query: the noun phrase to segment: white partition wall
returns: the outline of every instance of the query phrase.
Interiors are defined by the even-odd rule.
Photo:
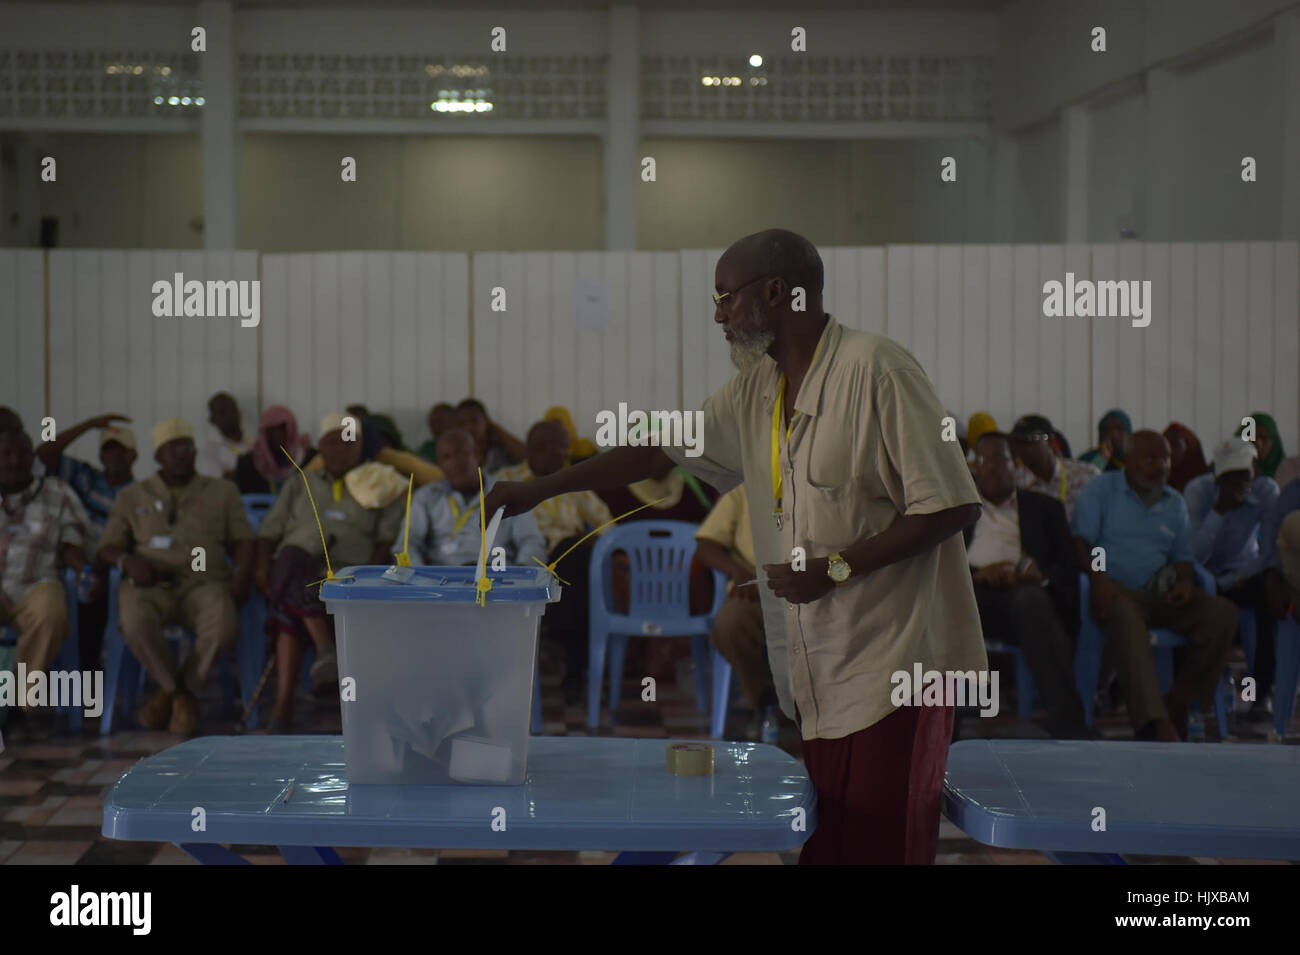
[[[426,418],[429,407],[438,400],[459,401],[469,389],[468,256],[464,253],[374,253],[265,254],[262,263],[264,303],[262,405],[285,404],[297,414],[299,425],[315,438],[321,416],[358,402],[393,416],[408,446],[415,448],[428,438]]]
[[[1298,452],[1297,379],[1300,284],[1296,274],[1300,243],[1240,243],[1117,244],[1093,246],[1091,271],[1096,279],[1129,278],[1152,281],[1152,320],[1147,328],[1134,328],[1128,320],[1091,319],[1093,365],[1092,386],[1094,420],[1110,406],[1124,408],[1136,426],[1163,430],[1171,420],[1179,420],[1197,433],[1207,454],[1254,410],[1274,415],[1288,454]]]
[[[0,403],[15,406],[34,434],[45,409],[45,362],[51,381],[49,409],[60,427],[112,410],[132,415],[141,440],[142,474],[150,467],[149,427],[161,417],[181,413],[206,433],[206,399],[220,389],[236,394],[251,434],[259,404],[286,403],[313,434],[321,414],[357,401],[394,416],[411,447],[426,439],[425,415],[432,402],[477,395],[501,423],[519,435],[552,404],[569,407],[582,434],[593,437],[599,410],[696,408],[734,372],[710,298],[719,249],[654,253],[340,253],[261,256],[261,329],[241,328],[237,318],[155,318],[151,285],[159,279],[257,279],[258,255],[249,252],[51,251],[49,301],[45,303],[42,251],[0,252]],[[825,308],[850,327],[885,333],[913,352],[931,378],[945,405],[962,419],[984,409],[1006,429],[1020,413],[1047,414],[1080,454],[1095,442],[1095,420],[1110,407],[1126,409],[1136,426],[1162,429],[1173,419],[1191,426],[1209,450],[1253,410],[1275,415],[1288,453],[1300,453],[1300,245],[1294,242],[1175,244],[1125,242],[1090,246],[1026,245],[909,246],[825,249]],[[1151,281],[1151,324],[1138,328],[1127,318],[1044,317],[1043,284],[1079,280]],[[95,457],[93,437],[72,448],[80,457]],[[491,308],[497,287],[504,291],[505,311]],[[594,304],[578,309],[578,291],[591,292]]]
[[[476,253],[473,262],[474,395],[485,404],[493,418],[522,439],[526,428],[554,404],[569,408],[580,434],[594,438],[596,413],[605,409],[617,412],[619,402],[627,402],[629,411],[679,408],[679,267],[676,253],[631,252],[547,253]],[[574,293],[580,288],[592,294],[593,303],[580,318]],[[493,310],[493,302],[504,302],[504,310]]]
[[[44,252],[37,250],[0,250],[0,361],[0,405],[12,407],[22,418],[30,432],[45,414],[45,329]]]
[[[139,451],[135,472],[140,477],[153,470],[151,429],[158,420],[177,415],[190,419],[201,442],[207,433],[206,399],[216,391],[230,391],[242,405],[247,428],[256,409],[258,344],[256,327],[242,327],[239,317],[155,317],[153,310],[155,281],[173,283],[178,272],[185,280],[257,280],[256,252],[97,251],[50,251],[49,334],[50,412],[60,429],[108,411],[131,416]],[[87,434],[72,445],[69,452],[84,459],[97,460],[96,436]],[[30,432],[38,439],[33,420],[24,418]]]

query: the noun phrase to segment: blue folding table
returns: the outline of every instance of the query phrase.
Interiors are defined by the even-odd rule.
[[[1300,748],[1288,746],[1095,741],[964,740],[949,748],[943,812],[955,825],[980,842],[998,847],[1039,850],[1057,862],[1123,864],[1119,853],[1231,858],[1300,859]]]
[[[674,776],[665,771],[667,739],[531,737],[525,781],[521,786],[348,786],[342,736],[233,736],[197,738],[142,760],[122,776],[106,796],[102,832],[107,838],[174,843],[199,861],[210,864],[246,863],[229,845],[276,845],[290,864],[338,864],[337,846],[557,850],[621,850],[617,863],[712,864],[737,851],[781,852],[798,849],[815,827],[815,791],[802,764],[775,746],[714,741],[716,773],[705,777]]]

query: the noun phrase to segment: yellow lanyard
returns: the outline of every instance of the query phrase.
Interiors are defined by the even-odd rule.
[[[786,377],[782,374],[779,381],[777,394],[773,412],[771,450],[771,467],[774,504],[773,515],[779,530],[782,525],[782,514],[783,484],[780,466],[779,437],[779,428],[783,413],[783,406]],[[816,345],[808,367],[808,373],[814,367],[822,344],[827,336],[827,329],[824,329]],[[794,420],[800,412],[794,411],[790,423],[786,428],[786,442],[788,447]]]
[[[779,528],[781,527],[782,517],[783,482],[780,465],[779,432],[780,423],[783,415],[783,397],[787,379],[782,373],[778,386],[778,391],[773,413],[771,451],[771,468],[774,503],[773,515]],[[790,423],[786,426],[786,441],[788,445],[793,424],[798,412],[792,414]]]
[[[344,484],[343,480],[339,479],[334,479],[332,486],[332,491],[335,502],[341,501]]]
[[[475,501],[473,505],[467,508],[465,512],[462,514],[453,496],[450,493],[447,499],[452,510],[455,519],[454,528],[454,533],[459,533],[469,518],[479,506],[479,502]]]
[[[1058,459],[1058,466],[1061,471],[1060,494],[1060,500],[1063,504],[1066,502],[1067,490],[1067,475],[1063,464]]]

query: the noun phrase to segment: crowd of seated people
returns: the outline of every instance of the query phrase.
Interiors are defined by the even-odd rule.
[[[7,517],[0,562],[0,623],[18,631],[18,657],[30,668],[48,668],[69,635],[64,569],[81,573],[79,643],[83,667],[98,667],[107,620],[109,571],[120,570],[119,631],[155,686],[136,716],[142,726],[188,736],[198,729],[198,694],[215,663],[236,644],[240,607],[254,586],[267,600],[266,638],[278,668],[270,727],[289,728],[304,650],[315,650],[311,681],[328,693],[337,679],[331,620],[313,586],[326,575],[323,535],[334,566],[386,563],[405,552],[413,564],[474,564],[479,556],[479,472],[485,493],[497,480],[528,481],[598,453],[562,406],[548,409],[521,441],[491,418],[481,401],[438,402],[428,412],[429,439],[409,451],[393,419],[358,405],[325,416],[314,442],[286,405],[268,406],[248,437],[234,396],[220,392],[208,402],[210,434],[200,439],[185,419],[167,418],[152,429],[155,472],[135,482],[136,437],[124,415],[104,414],[59,431],[57,439],[34,446],[16,413],[0,408],[0,485]],[[1137,738],[1185,739],[1190,707],[1208,711],[1227,664],[1243,608],[1256,614],[1252,721],[1266,722],[1272,705],[1277,625],[1300,605],[1300,456],[1287,458],[1275,421],[1266,413],[1207,447],[1184,423],[1172,422],[1161,432],[1136,429],[1123,409],[1112,409],[1098,423],[1096,445],[1076,460],[1062,434],[1042,415],[1025,414],[1004,432],[987,412],[972,415],[961,437],[983,502],[982,517],[963,534],[986,639],[1016,646],[1025,655],[1052,736],[1091,739],[1073,672],[1074,648],[1085,614],[1105,634],[1108,664]],[[775,704],[757,600],[748,514],[743,488],[722,497],[680,468],[669,467],[627,488],[565,495],[507,521],[496,538],[511,565],[551,564],[568,586],[543,619],[543,638],[563,661],[565,702],[577,703],[586,681],[590,554],[595,539],[578,540],[613,521],[674,520],[699,525],[691,609],[699,613],[712,604],[712,569],[728,579],[712,640],[734,669],[754,725]],[[1171,687],[1161,693],[1148,631],[1166,628],[1185,638]],[[194,649],[178,667],[162,629],[176,623],[194,635]],[[254,534],[240,495],[270,495],[275,501]],[[77,461],[65,449],[90,431],[98,431],[99,462]],[[628,607],[626,559],[615,555],[613,610]],[[685,641],[636,641],[661,652],[681,654]],[[407,483],[414,486],[409,532],[404,534]],[[1197,565],[1213,578],[1213,593],[1197,584]],[[188,555],[203,546],[208,563],[198,571]],[[1080,606],[1079,575],[1088,577],[1088,604]],[[646,673],[666,663],[646,655]],[[350,416],[356,440],[342,437]]]
[[[1072,664],[1080,613],[1087,614],[1105,635],[1107,653],[1136,738],[1159,740],[1185,739],[1190,708],[1210,713],[1239,630],[1240,610],[1253,610],[1256,634],[1248,721],[1266,723],[1273,707],[1277,622],[1296,614],[1296,590],[1284,527],[1300,533],[1300,517],[1288,524],[1288,516],[1300,509],[1300,457],[1287,457],[1274,419],[1263,412],[1251,413],[1233,434],[1214,444],[1208,462],[1199,439],[1186,425],[1173,421],[1162,432],[1136,429],[1123,409],[1112,409],[1098,423],[1096,446],[1074,461],[1062,437],[1042,415],[1023,415],[1005,435],[988,413],[972,414],[963,437],[984,508],[978,522],[967,530],[968,556],[986,639],[1020,647],[1047,712],[1047,731],[1062,738],[1093,735],[1081,722]],[[1149,632],[1155,628],[1171,630],[1186,641],[1167,692],[1161,693]],[[1089,605],[1078,608],[1078,575],[1088,576]],[[1060,542],[1067,526],[1074,553],[1063,552]],[[1207,591],[1197,580],[1198,567],[1214,581]],[[1029,508],[1024,491],[1035,492]]]

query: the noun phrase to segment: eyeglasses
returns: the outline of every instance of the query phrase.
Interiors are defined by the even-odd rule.
[[[1035,432],[1027,434],[1017,435],[1013,437],[1014,441],[1027,443],[1032,442],[1047,441],[1051,441],[1051,436],[1043,432]]]
[[[750,281],[732,291],[723,293],[719,295],[715,293],[711,296],[715,306],[721,306],[725,300],[742,290],[758,282],[771,278],[771,276],[760,276],[760,277]]]

